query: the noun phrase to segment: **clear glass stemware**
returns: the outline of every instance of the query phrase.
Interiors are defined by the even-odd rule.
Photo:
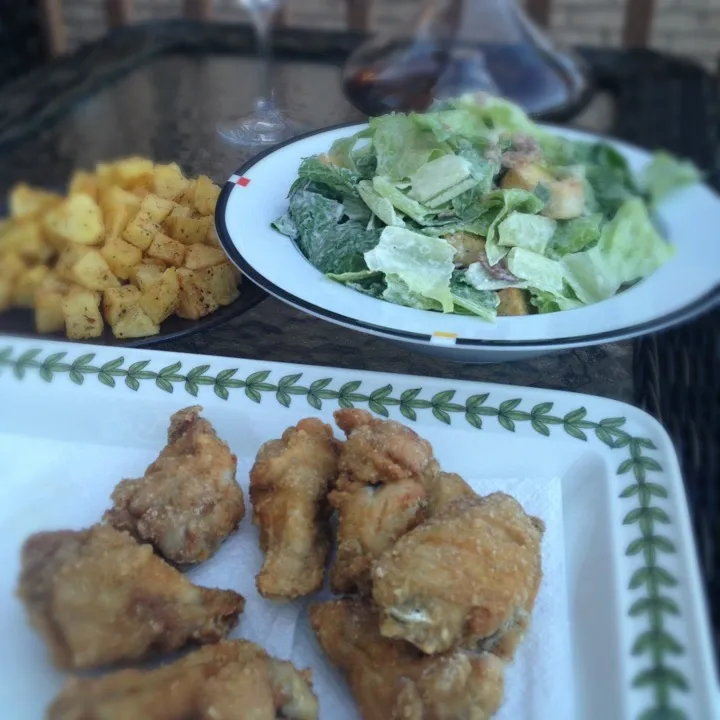
[[[259,73],[258,85],[259,90],[254,109],[249,113],[239,118],[218,124],[218,133],[228,143],[243,146],[264,146],[273,145],[299,134],[303,130],[302,126],[287,115],[276,104],[272,77],[271,54],[271,28],[274,17],[284,0],[237,0],[249,13],[255,29],[258,47]]]

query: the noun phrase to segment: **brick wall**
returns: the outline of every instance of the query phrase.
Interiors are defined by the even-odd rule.
[[[695,58],[713,70],[720,56],[720,0],[657,0],[651,42],[655,48]],[[561,43],[606,46],[620,46],[625,0],[554,0],[551,27],[551,35]],[[63,9],[73,47],[106,32],[103,3],[98,0],[63,0]],[[344,0],[288,0],[288,20],[291,25],[330,28],[344,27]],[[375,0],[373,28],[406,27],[421,0]],[[135,0],[137,20],[180,16],[182,4],[181,0]],[[236,0],[215,0],[215,17],[224,20],[245,20],[246,16]]]

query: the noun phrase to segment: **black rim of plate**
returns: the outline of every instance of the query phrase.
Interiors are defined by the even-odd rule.
[[[313,304],[291,293],[269,280],[246,261],[233,242],[226,225],[227,203],[235,185],[228,180],[224,185],[216,205],[215,214],[216,229],[223,248],[242,273],[262,289],[281,300],[308,313],[337,324],[393,339],[429,344],[433,336],[381,326],[351,318],[324,307]],[[647,322],[593,334],[553,339],[519,340],[495,340],[457,337],[455,347],[481,348],[488,347],[519,348],[591,345],[612,342],[658,331],[692,319],[710,310],[720,303],[720,282],[708,292],[684,307]],[[354,121],[333,125],[301,134],[269,148],[254,156],[235,171],[234,176],[242,177],[253,167],[269,155],[301,140],[331,131],[364,124]],[[643,149],[622,141],[626,145],[644,153]]]

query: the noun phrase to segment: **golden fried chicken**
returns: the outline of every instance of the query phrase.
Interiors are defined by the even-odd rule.
[[[140,479],[126,479],[119,483],[112,494],[114,507],[105,513],[104,520],[115,528],[128,531],[140,541],[151,543],[160,555],[173,564],[194,564],[207,560],[238,525],[245,513],[243,493],[236,481],[237,460],[225,442],[218,438],[211,424],[199,415],[202,407],[194,406],[176,412],[171,418],[167,445]]]
[[[297,671],[291,663],[274,659],[258,646],[244,640],[235,640],[204,647],[167,666],[151,671],[125,670],[97,678],[72,678],[48,710],[48,720],[240,720],[274,720],[279,717],[295,720],[318,720],[318,702],[312,690],[310,671]]]
[[[55,666],[65,669],[81,669],[99,667],[126,660],[134,660],[179,649],[191,641],[202,644],[217,642],[235,626],[244,607],[244,598],[236,592],[195,586],[179,572],[154,554],[150,545],[140,545],[128,534],[103,525],[96,525],[85,531],[42,532],[32,536],[25,542],[22,552],[22,566],[18,594],[25,605],[31,623],[47,641]]]
[[[527,626],[541,579],[541,541],[544,528],[542,521],[527,515],[517,501],[501,492],[484,497],[461,497],[423,524],[404,535],[378,560],[373,569],[373,598],[382,610],[381,633],[387,637],[405,639],[427,653],[440,653],[457,646],[494,652],[505,659],[511,657]]]
[[[331,572],[332,590],[338,594],[369,590],[370,570],[373,561],[402,535],[423,520],[428,498],[428,488],[435,482],[439,469],[430,445],[409,428],[397,422],[377,420],[367,412],[354,409],[345,409],[334,412],[335,421],[348,437],[340,456],[340,473],[335,491],[330,494],[330,503],[338,510],[337,557]]]
[[[440,471],[436,476],[432,478],[427,487],[428,495],[428,503],[427,516],[432,517],[446,508],[449,504],[462,497],[475,497],[477,496],[468,483],[459,474]]]
[[[381,637],[378,628],[379,618],[376,610],[368,603],[355,597],[315,605],[310,608],[310,620],[321,646],[332,662],[345,674],[364,720],[486,720],[496,712],[502,701],[504,673],[504,663],[494,656],[486,653],[477,655],[458,650],[440,656],[427,656],[405,641]]]
[[[257,589],[265,597],[277,599],[292,599],[312,593],[322,587],[330,544],[329,518],[330,512],[327,495],[337,476],[339,443],[333,436],[332,428],[315,418],[307,418],[285,431],[280,439],[266,442],[260,449],[250,475],[250,494],[253,507],[253,523],[259,526],[261,548],[266,554],[263,567],[257,577]]]

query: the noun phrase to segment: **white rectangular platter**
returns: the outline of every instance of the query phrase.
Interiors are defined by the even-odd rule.
[[[64,680],[50,665],[44,645],[28,625],[15,595],[21,543],[30,533],[46,529],[83,528],[99,520],[115,484],[124,477],[139,477],[163,446],[170,414],[197,403],[238,457],[238,480],[247,491],[248,473],[259,446],[305,416],[317,416],[331,423],[334,409],[354,406],[407,423],[431,442],[444,469],[461,473],[479,492],[506,491],[549,524],[543,548],[544,578],[529,634],[507,674],[505,702],[497,716],[501,720],[618,720],[711,720],[719,717],[709,628],[681,476],[672,444],[659,423],[634,407],[601,398],[545,390],[247,360],[0,338],[0,632],[6,648],[0,657],[0,716],[20,720],[40,718]],[[340,675],[326,663],[309,630],[303,602],[284,606],[262,600],[255,591],[254,576],[262,562],[255,529],[247,516],[214,558],[191,572],[196,583],[236,589],[247,597],[247,607],[234,636],[251,638],[276,654],[312,668],[323,720],[360,718]]]

